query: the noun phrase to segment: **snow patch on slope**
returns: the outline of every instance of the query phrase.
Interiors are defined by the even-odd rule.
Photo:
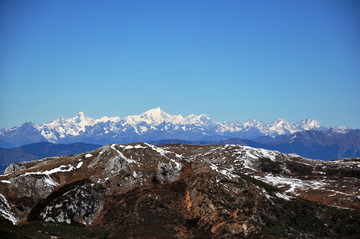
[[[50,175],[56,173],[63,172],[67,172],[71,171],[75,169],[71,164],[67,165],[63,165],[59,166],[59,167],[44,171],[32,172],[26,172],[20,176],[35,175]]]
[[[6,198],[1,193],[0,195],[0,212],[1,216],[2,216],[13,223],[15,225],[18,221],[18,217],[17,219],[11,211],[11,208]]]
[[[136,161],[128,158],[124,156],[124,154],[117,149],[116,150],[116,146],[115,148],[116,144],[112,144],[111,147],[112,149],[116,151],[119,155],[121,159],[125,160],[126,162],[130,164],[131,163],[136,163]]]

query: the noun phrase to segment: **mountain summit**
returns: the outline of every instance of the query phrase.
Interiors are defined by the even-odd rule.
[[[252,120],[242,123],[237,121],[229,122],[214,122],[206,114],[196,115],[192,114],[186,117],[179,115],[172,115],[165,112],[159,107],[147,111],[139,115],[131,115],[124,118],[116,117],[109,117],[105,116],[99,119],[95,119],[85,116],[84,112],[79,112],[75,117],[69,118],[59,117],[55,120],[49,123],[37,124],[33,123],[17,127],[0,130],[0,147],[14,147],[21,146],[25,144],[41,142],[62,143],[69,143],[80,142],[100,144],[119,143],[126,143],[138,141],[151,141],[165,139],[198,140],[217,140],[237,137],[245,139],[252,139],[262,136],[269,136],[273,137],[281,135],[287,135],[308,130],[321,130],[325,129],[318,121],[314,120],[304,119],[295,124],[282,119],[278,119],[272,123],[265,123],[260,121]]]

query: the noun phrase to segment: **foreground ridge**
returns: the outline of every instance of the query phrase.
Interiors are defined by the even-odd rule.
[[[87,229],[80,229],[85,233],[99,233],[109,238],[128,237],[138,237],[145,238],[154,236],[168,238],[174,236],[179,238],[208,237],[216,238],[231,237],[284,237],[296,238],[300,236],[307,238],[332,237],[346,235],[350,237],[360,229],[356,225],[360,218],[359,211],[360,207],[359,174],[360,159],[346,159],[328,162],[312,160],[295,155],[288,155],[273,151],[236,145],[208,145],[204,146],[175,144],[158,147],[144,142],[125,145],[110,144],[90,152],[70,156],[54,157],[28,162],[23,162],[10,165],[0,177],[0,213],[3,218],[19,225],[30,223],[33,227],[56,231],[53,227],[53,223],[64,223],[74,231],[78,223],[85,225]],[[12,226],[0,223],[0,230],[11,234],[23,230],[29,230],[25,226]],[[39,220],[49,224],[37,224]],[[339,208],[353,209],[354,211],[344,210]]]

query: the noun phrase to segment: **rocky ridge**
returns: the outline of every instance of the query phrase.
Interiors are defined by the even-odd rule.
[[[110,144],[90,152],[71,156],[55,157],[24,163],[14,164],[6,170],[6,174],[0,176],[0,212],[3,217],[19,225],[40,220],[51,223],[80,224],[90,228],[101,228],[107,231],[107,238],[130,237],[148,238],[146,237],[168,238],[175,236],[179,238],[208,237],[216,238],[237,237],[262,238],[266,235],[275,238],[282,237],[327,238],[345,234],[351,238],[352,231],[346,232],[342,227],[350,214],[354,224],[359,220],[360,199],[359,182],[360,159],[346,159],[328,162],[312,160],[295,155],[288,155],[273,151],[236,145],[165,145],[160,147],[143,143],[135,143],[127,145]],[[354,209],[354,211],[341,210],[336,208]],[[312,203],[311,201],[328,205]]]

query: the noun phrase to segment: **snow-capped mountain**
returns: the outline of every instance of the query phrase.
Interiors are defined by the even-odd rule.
[[[283,119],[278,119],[272,123],[266,123],[259,121],[252,120],[242,123],[237,121],[220,123],[212,121],[206,114],[196,115],[191,115],[184,117],[181,115],[171,115],[158,108],[156,108],[139,115],[126,116],[125,118],[115,117],[103,117],[99,119],[94,119],[86,116],[81,112],[76,116],[72,118],[67,118],[59,117],[52,122],[40,124],[32,123],[26,123],[22,126],[0,130],[0,147],[15,147],[30,143],[44,142],[59,143],[66,143],[81,142],[101,144],[116,143],[126,143],[138,141],[150,141],[164,139],[203,140],[217,140],[235,137],[246,139],[253,139],[260,136],[269,136],[273,137],[281,135],[287,135],[307,130],[321,130],[325,129],[318,121],[314,120],[304,119],[295,124],[289,122]]]

